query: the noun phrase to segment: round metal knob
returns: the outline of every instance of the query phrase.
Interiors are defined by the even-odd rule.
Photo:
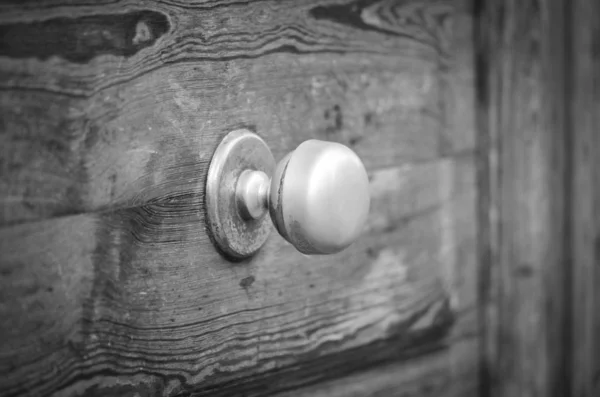
[[[315,140],[308,140],[299,145],[295,150],[288,154],[274,167],[272,159],[261,150],[250,151],[254,165],[245,164],[235,172],[231,170],[231,175],[237,174],[237,178],[221,174],[221,189],[224,183],[230,184],[229,192],[222,190],[221,198],[215,197],[208,205],[229,200],[229,209],[235,209],[236,214],[222,214],[219,225],[214,224],[215,218],[211,219],[211,210],[208,208],[209,222],[217,243],[224,252],[239,258],[251,255],[265,242],[266,235],[257,237],[257,233],[244,233],[245,228],[261,230],[270,217],[278,232],[298,250],[305,254],[330,254],[338,252],[349,246],[361,233],[368,214],[370,201],[368,176],[360,159],[351,149],[338,143]],[[246,130],[239,138],[256,145],[261,139]],[[213,156],[207,187],[207,198],[211,196],[211,171],[216,160]],[[244,237],[251,248],[244,246]],[[264,160],[265,166],[259,165]]]
[[[352,150],[341,144],[316,140],[310,140],[305,142],[279,162],[271,179],[262,171],[244,171],[237,182],[236,192],[239,209],[245,219],[257,219],[265,215],[268,209],[274,224],[281,235],[304,254],[329,254],[341,251],[352,243],[358,237],[365,223],[369,208],[368,176],[362,162]]]

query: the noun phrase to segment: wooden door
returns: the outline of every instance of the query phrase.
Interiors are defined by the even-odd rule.
[[[479,342],[477,287],[477,203],[475,176],[475,91],[471,5],[459,0],[170,1],[44,1],[0,4],[0,319],[0,394],[4,396],[189,395],[469,396],[478,394]],[[368,168],[372,206],[364,235],[340,255],[304,257],[274,232],[257,256],[237,264],[226,260],[215,251],[204,224],[203,194],[208,163],[221,137],[238,127],[250,128],[266,140],[277,160],[309,137],[340,142],[355,150]]]

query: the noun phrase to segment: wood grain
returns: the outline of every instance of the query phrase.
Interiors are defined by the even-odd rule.
[[[342,4],[332,1],[200,2],[134,1],[92,5],[85,2],[48,2],[37,10],[20,4],[4,5],[0,14],[0,115],[0,148],[0,224],[7,225],[59,216],[137,206],[173,195],[202,194],[208,161],[220,139],[233,128],[247,127],[265,138],[278,160],[305,139],[316,138],[341,142],[351,146],[371,169],[434,159],[443,154],[472,150],[472,142],[461,142],[462,136],[448,133],[447,104],[449,81],[452,4],[445,1],[355,1]]]
[[[480,287],[484,341],[482,359],[482,396],[569,396],[569,359],[570,345],[568,327],[569,281],[569,222],[570,148],[568,118],[565,112],[568,101],[565,78],[566,74],[565,11],[569,3],[556,0],[534,1],[490,1],[477,1],[477,27],[478,99],[481,158],[479,180],[479,206],[482,273]]]
[[[571,392],[573,396],[594,396],[600,394],[600,316],[598,310],[600,306],[600,295],[597,290],[600,285],[600,142],[598,134],[600,123],[600,63],[598,58],[600,17],[600,5],[594,1],[577,0],[572,3],[572,11],[569,15],[568,26],[572,33],[570,37],[568,57],[571,63],[568,77],[571,90],[567,109],[570,115],[570,131],[572,138],[572,174],[570,189],[572,206],[571,234],[572,262],[572,327],[572,379]]]
[[[3,319],[0,351],[1,395],[47,395],[53,392],[63,395],[125,395],[135,390],[167,395],[228,393],[241,390],[248,395],[259,395],[353,372],[372,363],[410,356],[442,347],[456,317],[469,316],[474,307],[459,309],[451,286],[444,275],[459,247],[472,248],[473,239],[453,240],[449,249],[447,240],[459,222],[448,222],[471,211],[474,196],[473,161],[469,155],[383,170],[371,174],[373,210],[365,237],[342,254],[314,258],[301,255],[275,234],[254,259],[232,265],[217,254],[206,234],[197,196],[186,196],[140,207],[101,214],[87,214],[0,228],[0,315]],[[273,372],[280,381],[274,382],[264,374]],[[448,175],[458,176],[449,185]]]
[[[413,0],[409,1],[105,1],[99,2],[44,0],[35,3],[0,3],[0,223],[0,390],[0,395],[259,395],[317,389],[324,379],[341,392],[345,381],[358,377],[364,392],[429,394],[476,396],[477,311],[475,285],[477,279],[474,170],[474,120],[471,15],[466,1]],[[314,138],[343,142],[358,152],[369,170],[373,203],[364,237],[345,253],[329,257],[303,257],[275,234],[251,261],[233,264],[217,255],[204,228],[202,203],[206,170],[212,152],[223,135],[237,127],[248,127],[264,137],[278,159],[305,139]],[[394,368],[398,361],[407,372],[391,387],[392,372],[358,374],[376,363]]]

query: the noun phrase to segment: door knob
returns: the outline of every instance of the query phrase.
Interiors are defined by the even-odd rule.
[[[208,226],[214,241],[221,251],[231,257],[239,259],[253,255],[266,241],[273,223],[280,234],[297,249],[304,254],[330,254],[338,252],[349,246],[361,233],[369,211],[369,182],[365,168],[358,156],[349,148],[338,143],[315,140],[305,141],[287,155],[276,165],[272,155],[265,142],[254,133],[243,129],[230,132],[217,147],[210,164],[206,188],[206,206]]]

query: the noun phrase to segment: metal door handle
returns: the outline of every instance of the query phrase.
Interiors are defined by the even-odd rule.
[[[206,207],[209,228],[218,247],[225,253],[235,258],[244,258],[252,255],[265,243],[270,230],[269,212],[272,221],[279,233],[298,250],[305,254],[330,254],[338,252],[349,246],[361,233],[368,214],[370,201],[368,176],[360,159],[351,149],[338,143],[315,140],[305,141],[281,160],[276,166],[272,155],[265,142],[255,134],[246,130],[237,130],[228,134],[216,149],[209,168],[206,192]]]

